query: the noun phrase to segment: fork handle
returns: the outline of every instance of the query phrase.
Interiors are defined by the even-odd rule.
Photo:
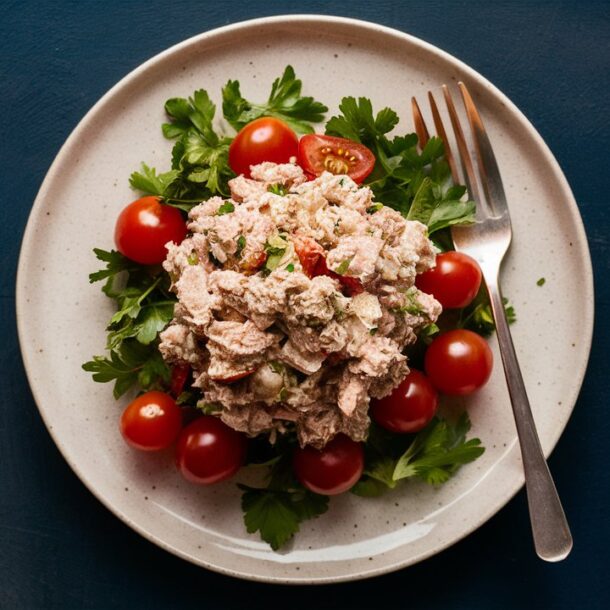
[[[485,278],[495,321],[497,337],[520,444],[525,476],[528,505],[533,536],[536,552],[541,559],[552,562],[560,561],[567,557],[573,546],[572,536],[554,483],[542,451],[506,317],[497,273],[489,274],[484,271]]]

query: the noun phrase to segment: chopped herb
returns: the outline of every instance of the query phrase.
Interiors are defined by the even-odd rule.
[[[374,327],[369,330],[369,334],[372,336],[376,335],[377,331],[378,333],[378,328],[376,327]]]
[[[537,286],[543,286],[545,284],[546,280],[544,277],[542,277],[536,282]]]
[[[340,275],[344,275],[348,270],[351,263],[354,257],[350,257],[350,258],[343,260],[340,264],[335,270],[335,274],[336,273]]]
[[[372,205],[365,211],[369,214],[372,214],[380,210],[384,207],[382,203],[376,203]]]
[[[432,338],[436,336],[440,331],[439,327],[434,323],[430,323],[421,329],[418,334],[418,338],[428,345],[431,342]]]
[[[231,213],[235,210],[235,207],[232,201],[226,201],[218,208],[217,215],[219,216]]]
[[[202,411],[206,415],[211,415],[219,412],[222,408],[220,404],[216,403],[208,403],[204,401],[199,401],[196,406],[198,410]]]
[[[294,272],[294,270],[295,268],[293,263],[290,263],[285,267],[286,271],[290,272]]]
[[[282,362],[278,361],[270,361],[268,364],[272,371],[273,371],[278,374],[282,374],[285,370],[285,366]]]
[[[237,246],[235,254],[236,258],[240,258],[242,255],[243,251],[246,246],[246,238],[242,235],[240,235],[237,240],[236,243]]]
[[[189,265],[194,265],[198,264],[199,260],[199,257],[197,253],[193,250],[189,255],[187,258],[187,261]]]
[[[278,183],[279,184],[273,184],[269,186],[267,190],[272,193],[279,196],[285,196],[288,192],[287,188],[283,185]]]
[[[279,235],[274,235],[268,239],[265,245],[265,250],[267,254],[267,257],[264,268],[264,272],[267,274],[276,269],[281,261],[286,251],[288,244],[286,240]]]

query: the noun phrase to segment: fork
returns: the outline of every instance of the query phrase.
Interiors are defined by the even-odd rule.
[[[458,151],[467,190],[477,207],[476,221],[473,225],[453,226],[451,232],[456,250],[468,254],[479,262],[487,289],[495,322],[498,342],[522,454],[530,519],[536,553],[541,559],[552,562],[564,560],[572,550],[573,541],[563,509],[541,447],[505,313],[499,279],[501,264],[511,242],[512,232],[508,207],[496,158],[479,113],[464,83],[458,83],[469,124],[476,154],[474,164],[448,87],[444,84],[442,89]],[[427,92],[436,133],[444,142],[445,154],[454,182],[459,183],[459,174],[438,107],[432,93]],[[416,131],[422,149],[430,136],[417,100],[412,97],[412,112]]]

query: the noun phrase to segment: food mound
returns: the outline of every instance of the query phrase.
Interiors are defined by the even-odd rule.
[[[437,320],[442,308],[435,299],[414,287],[415,276],[433,267],[436,256],[423,223],[405,220],[399,212],[373,202],[370,188],[357,186],[349,177],[326,172],[309,182],[299,166],[290,164],[263,163],[252,167],[250,179],[240,176],[230,181],[231,199],[213,197],[190,210],[188,228],[191,233],[180,245],[168,244],[168,255],[163,265],[172,278],[172,289],[178,298],[172,323],[161,333],[160,351],[167,363],[188,365],[193,369],[194,386],[201,389],[204,405],[215,411],[228,426],[252,436],[268,432],[272,442],[278,433],[294,430],[301,446],[311,445],[319,449],[340,432],[359,442],[366,438],[370,422],[368,415],[369,399],[387,396],[409,372],[403,349],[415,341],[418,331]]]

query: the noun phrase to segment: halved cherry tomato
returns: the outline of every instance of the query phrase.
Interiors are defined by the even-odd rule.
[[[371,415],[375,422],[387,430],[398,433],[411,433],[420,431],[428,424],[435,415],[438,405],[438,393],[428,378],[422,373],[412,368],[408,375],[390,395],[378,400],[371,401]]]
[[[375,156],[366,146],[348,139],[338,137],[316,134],[308,134],[300,138],[298,149],[298,162],[305,172],[312,176],[320,176],[325,170],[335,174],[348,174],[356,183],[361,183],[373,170],[375,163]]]
[[[304,273],[311,278],[321,275],[325,275],[337,280],[341,283],[344,288],[345,293],[349,296],[354,296],[364,291],[361,281],[355,277],[338,274],[328,268],[326,262],[324,249],[314,240],[308,237],[302,236],[296,236],[293,241],[296,253],[303,268]]]
[[[477,262],[469,256],[460,252],[450,251],[436,255],[436,267],[417,276],[416,285],[421,291],[433,295],[445,309],[462,308],[470,304],[476,296],[480,288],[482,276],[481,270]]]
[[[123,413],[120,420],[120,430],[126,442],[133,447],[145,451],[154,451],[163,449],[172,444],[179,434],[182,424],[182,412],[170,395],[157,391],[150,391],[143,394],[130,403]]]
[[[470,394],[483,386],[490,377],[493,366],[493,354],[488,344],[482,337],[471,331],[463,329],[457,329],[443,333],[432,342],[425,353],[425,371],[435,387],[443,393],[453,395],[465,395]]]
[[[293,469],[297,478],[305,488],[316,493],[326,495],[334,495],[342,493],[348,490],[358,481],[362,474],[364,466],[364,454],[362,445],[341,434],[332,439],[321,451],[309,446],[296,449],[293,458]]]
[[[176,450],[176,464],[184,477],[191,482],[202,484],[213,484],[227,479],[234,475],[243,464],[246,456],[247,442],[245,436],[229,427],[216,417],[212,416],[204,416],[197,419],[184,428],[179,438]]]
[[[162,204],[158,198],[153,196],[147,196],[139,199],[126,206],[120,214],[115,225],[115,241],[118,251],[128,258],[136,262],[147,265],[160,264],[165,259],[167,252],[165,244],[169,242],[180,243],[186,235],[187,227],[179,210],[173,207]]]
[[[298,150],[298,138],[295,132],[285,123],[273,117],[262,117],[247,124],[239,131],[229,147],[229,165],[235,173],[250,177],[250,166],[267,161],[277,163],[288,163],[291,157],[296,157]]]

